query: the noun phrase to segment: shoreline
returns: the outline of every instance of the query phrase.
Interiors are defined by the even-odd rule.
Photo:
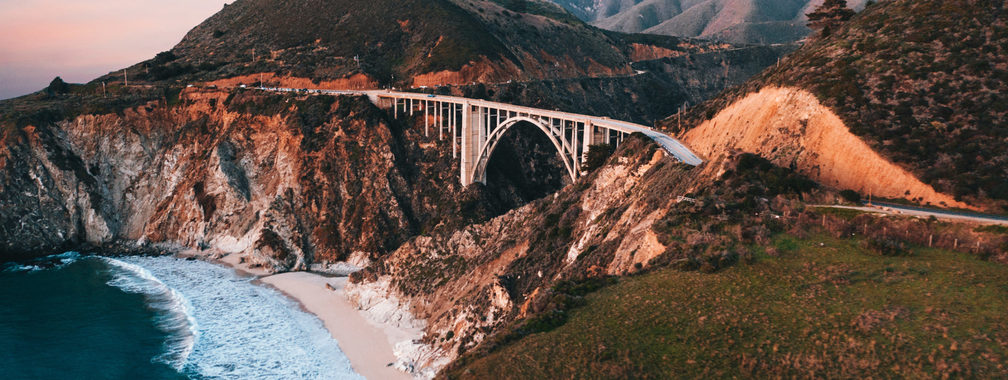
[[[209,260],[229,267],[241,274],[255,277],[255,283],[273,288],[299,304],[302,309],[318,318],[336,341],[342,352],[349,360],[354,371],[367,379],[414,379],[413,375],[397,369],[395,365],[398,359],[395,355],[392,340],[403,337],[404,332],[392,326],[380,326],[366,318],[357,307],[350,303],[344,290],[349,277],[328,277],[321,274],[309,272],[290,272],[275,274],[270,274],[261,269],[251,268],[239,262],[237,254],[230,254],[218,260]]]

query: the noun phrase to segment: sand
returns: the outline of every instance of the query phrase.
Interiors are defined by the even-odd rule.
[[[246,263],[241,262],[241,254],[229,254],[219,259],[219,262],[228,265],[240,273],[251,276],[260,277],[269,275],[270,273],[266,270],[264,268],[258,267],[253,268]]]
[[[278,289],[297,301],[309,312],[317,316],[337,341],[341,349],[349,359],[354,370],[368,379],[412,379],[411,375],[396,369],[389,364],[396,361],[390,339],[396,333],[387,329],[380,328],[367,320],[356,307],[350,304],[343,289],[347,281],[347,277],[329,277],[307,272],[291,272],[262,277],[259,280]]]

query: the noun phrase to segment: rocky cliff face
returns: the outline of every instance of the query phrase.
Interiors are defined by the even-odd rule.
[[[394,120],[363,98],[293,97],[241,91],[229,93],[192,91],[184,93],[178,106],[155,102],[116,114],[84,115],[54,124],[24,125],[5,124],[0,155],[2,221],[3,258],[92,245],[126,244],[125,250],[149,248],[188,249],[216,255],[236,253],[271,270],[304,269],[312,260],[369,259],[396,248],[405,239],[423,231],[481,220],[527,201],[563,184],[563,176],[546,174],[516,179],[531,190],[514,188],[512,174],[493,169],[488,175],[499,187],[491,194],[478,187],[461,190],[446,144],[434,144],[422,136],[423,131]],[[512,146],[535,142],[516,138],[498,154],[511,154],[520,162],[526,155],[516,155]]]
[[[347,292],[360,295],[381,292],[396,300],[401,309],[424,321],[425,334],[420,355],[413,355],[416,367],[438,367],[479,345],[489,336],[517,320],[548,310],[555,294],[552,286],[560,282],[634,273],[655,263],[690,257],[720,244],[707,228],[674,221],[690,239],[690,247],[685,247],[669,236],[663,228],[679,211],[696,207],[695,199],[684,200],[678,196],[704,193],[703,189],[726,171],[725,160],[694,168],[678,163],[645,137],[631,138],[602,168],[559,192],[484,223],[471,225],[458,230],[419,236],[352,277]],[[359,303],[366,309],[377,308],[367,301]]]

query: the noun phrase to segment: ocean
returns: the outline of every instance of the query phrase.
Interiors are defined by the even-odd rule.
[[[238,275],[232,269],[206,262],[169,257],[106,257],[81,255],[71,252],[26,263],[6,263],[0,269],[0,378],[11,379],[359,379],[335,341],[317,318],[301,309],[299,305],[276,290],[254,283],[252,278]]]

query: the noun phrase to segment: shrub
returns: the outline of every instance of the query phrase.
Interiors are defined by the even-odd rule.
[[[63,94],[68,92],[70,88],[68,84],[61,79],[62,78],[58,76],[54,78],[46,89],[47,94],[52,95],[59,94]]]
[[[860,203],[861,199],[861,195],[857,192],[849,189],[839,192],[840,196],[847,201],[853,203]]]
[[[906,256],[910,254],[910,251],[908,250],[903,242],[886,238],[875,238],[867,241],[867,245],[868,249],[883,256]]]
[[[613,146],[609,144],[596,144],[590,145],[586,156],[586,160],[583,165],[583,169],[586,173],[592,171],[602,166],[612,154],[614,151]]]

